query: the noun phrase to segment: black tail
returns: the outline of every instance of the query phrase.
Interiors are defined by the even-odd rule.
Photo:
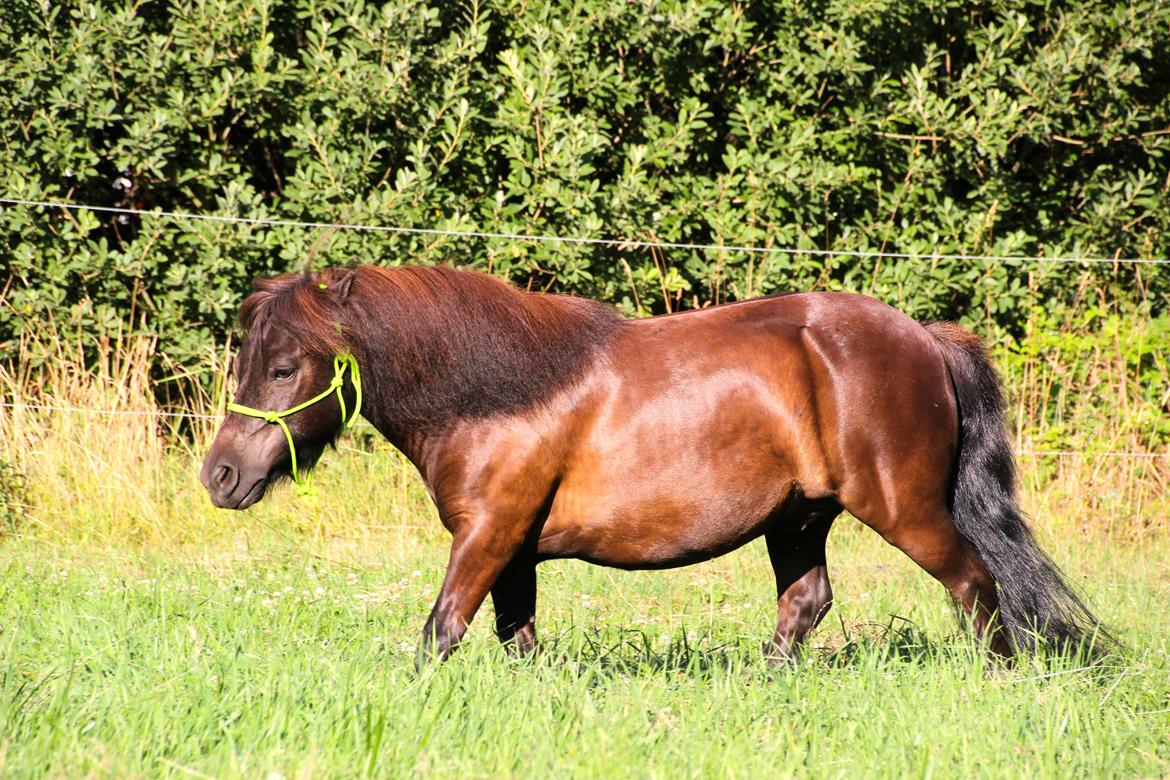
[[[958,402],[960,435],[957,469],[953,485],[951,512],[958,530],[977,550],[997,583],[1000,619],[1012,644],[1018,650],[1034,650],[1038,639],[1060,651],[1084,651],[1092,655],[1114,643],[1053,562],[1038,545],[1016,501],[1014,460],[1004,423],[1004,403],[1000,379],[978,337],[952,323],[932,323],[926,326],[940,347],[953,382]]]

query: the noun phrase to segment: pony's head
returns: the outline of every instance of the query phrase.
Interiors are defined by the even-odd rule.
[[[283,477],[300,478],[292,471],[307,472],[357,411],[352,370],[344,373],[336,357],[348,352],[339,324],[339,314],[353,280],[353,272],[339,271],[308,275],[288,275],[256,282],[256,291],[242,304],[241,321],[247,333],[233,364],[239,386],[233,403],[204,460],[200,477],[216,507],[244,509],[259,501],[271,484]]]

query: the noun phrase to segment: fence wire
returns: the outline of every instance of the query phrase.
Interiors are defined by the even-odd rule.
[[[416,227],[323,222],[244,217],[89,205],[59,201],[45,201],[14,198],[0,198],[0,204],[87,211],[178,220],[208,221],[234,224],[380,232],[402,234],[602,246],[623,250],[655,248],[764,254],[858,258],[880,258],[904,260],[939,260],[990,263],[1052,263],[1059,264],[1170,265],[1170,258],[1121,258],[1054,256],[996,255],[949,253],[888,252],[875,250],[839,250],[808,248],[770,247],[658,241],[623,238],[598,238]]]

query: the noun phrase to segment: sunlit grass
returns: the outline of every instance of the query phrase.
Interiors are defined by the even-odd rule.
[[[1170,772],[1168,628],[1162,605],[1170,601],[1166,548],[1081,552],[1085,588],[1104,616],[1119,626],[1128,650],[1099,669],[1082,669],[1058,660],[1024,661],[1012,668],[990,666],[954,622],[939,586],[855,524],[836,531],[830,556],[838,600],[804,664],[770,673],[760,650],[773,625],[773,594],[766,556],[758,543],[711,564],[669,572],[623,573],[566,561],[542,566],[539,625],[544,649],[534,660],[509,659],[491,635],[489,619],[476,621],[464,646],[448,663],[419,677],[411,669],[415,643],[442,576],[445,548],[438,539],[397,546],[393,535],[360,550],[323,544],[292,545],[268,532],[245,532],[234,549],[160,555],[116,549],[46,547],[28,540],[8,545],[0,585],[0,775],[38,776],[202,774],[220,777],[444,774],[489,777],[538,774],[677,776],[987,774],[1156,776]],[[1057,544],[1056,557],[1067,560],[1069,545]]]

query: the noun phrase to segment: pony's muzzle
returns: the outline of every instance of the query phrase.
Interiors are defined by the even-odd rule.
[[[222,508],[232,507],[235,503],[231,500],[239,482],[240,472],[235,466],[227,462],[209,457],[205,461],[200,472],[200,480],[207,491],[212,502],[216,506]]]
[[[288,470],[288,444],[280,427],[261,421],[230,415],[228,421],[220,431],[205,457],[199,475],[213,505],[220,508],[245,509],[261,500],[273,479]]]
[[[267,480],[267,475],[261,474],[258,479],[245,480],[250,484],[242,484],[242,471],[227,461],[208,458],[201,469],[200,479],[207,491],[213,505],[219,508],[244,509],[258,501],[263,495]]]

